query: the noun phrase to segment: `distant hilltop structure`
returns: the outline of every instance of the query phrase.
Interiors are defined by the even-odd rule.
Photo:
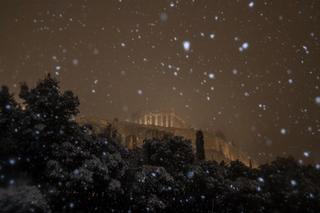
[[[137,113],[133,116],[132,121],[137,124],[148,125],[171,128],[187,128],[191,127],[187,125],[186,122],[173,111],[165,112],[158,111],[154,111],[152,112],[143,112]]]
[[[108,124],[112,124],[120,134],[123,145],[130,149],[143,146],[144,139],[161,138],[167,135],[177,136],[181,136],[191,141],[194,151],[196,148],[196,134],[197,130],[193,128],[189,125],[173,111],[167,112],[154,111],[150,112],[142,112],[134,114],[131,121],[122,121],[117,119],[111,120],[101,120],[84,118],[80,118],[79,122],[83,124],[90,124],[95,131],[98,132],[102,131]],[[226,139],[224,135],[220,132],[203,131],[204,147],[205,155],[207,160],[223,161],[227,162],[235,160],[239,160],[248,166],[257,166],[255,162],[251,158],[232,143]]]

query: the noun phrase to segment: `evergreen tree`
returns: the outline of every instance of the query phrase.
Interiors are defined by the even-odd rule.
[[[197,160],[205,160],[205,154],[204,143],[203,132],[200,130],[199,129],[196,133],[196,156]]]
[[[19,175],[23,171],[21,165],[20,165],[22,149],[21,148],[21,141],[18,140],[16,136],[17,132],[21,130],[20,124],[21,118],[21,108],[14,99],[13,94],[10,94],[8,87],[2,86],[0,89],[0,186],[6,186],[11,184]]]
[[[24,149],[22,155],[26,164],[26,168],[38,171],[43,171],[46,164],[52,157],[52,153],[56,148],[56,144],[61,144],[65,141],[74,140],[78,130],[75,122],[73,118],[78,112],[79,101],[77,97],[76,98],[70,90],[63,93],[60,91],[59,82],[48,74],[44,80],[38,82],[35,88],[29,89],[26,84],[21,84],[20,97],[23,101],[23,105],[24,109],[22,114],[21,123],[21,130],[17,134],[18,139],[25,142],[20,146]]]
[[[0,89],[0,160],[6,161],[9,157],[14,158],[17,153],[18,145],[13,135],[19,130],[19,122],[20,108],[14,99],[13,94],[10,94],[8,87],[2,86]]]

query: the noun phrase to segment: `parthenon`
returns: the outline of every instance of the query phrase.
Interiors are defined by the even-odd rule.
[[[173,112],[149,112],[147,113],[142,113],[134,117],[133,122],[139,124],[147,125],[151,125],[165,127],[181,128],[185,128],[187,127],[186,122]]]

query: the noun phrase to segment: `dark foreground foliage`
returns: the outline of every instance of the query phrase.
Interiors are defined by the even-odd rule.
[[[95,134],[86,126],[81,126],[75,122],[74,118],[78,113],[79,100],[70,90],[62,93],[56,80],[48,76],[34,87],[30,89],[23,83],[19,96],[23,101],[22,105],[17,103],[7,87],[0,88],[0,212],[150,212],[320,212],[320,171],[318,167],[298,164],[293,158],[280,158],[269,164],[263,165],[256,169],[249,168],[237,160],[227,164],[203,160],[204,154],[203,149],[194,156],[190,141],[178,137],[168,136],[161,139],[146,140],[142,148],[128,150],[121,146],[120,138],[116,130],[109,125],[103,134]],[[203,136],[198,131],[197,146],[203,146]]]

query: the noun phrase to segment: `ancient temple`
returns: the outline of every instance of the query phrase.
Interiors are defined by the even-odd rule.
[[[148,125],[171,128],[187,128],[188,126],[185,121],[174,112],[173,111],[169,112],[166,112],[154,111],[152,112],[146,112],[138,113],[133,116],[133,122],[137,124]]]

